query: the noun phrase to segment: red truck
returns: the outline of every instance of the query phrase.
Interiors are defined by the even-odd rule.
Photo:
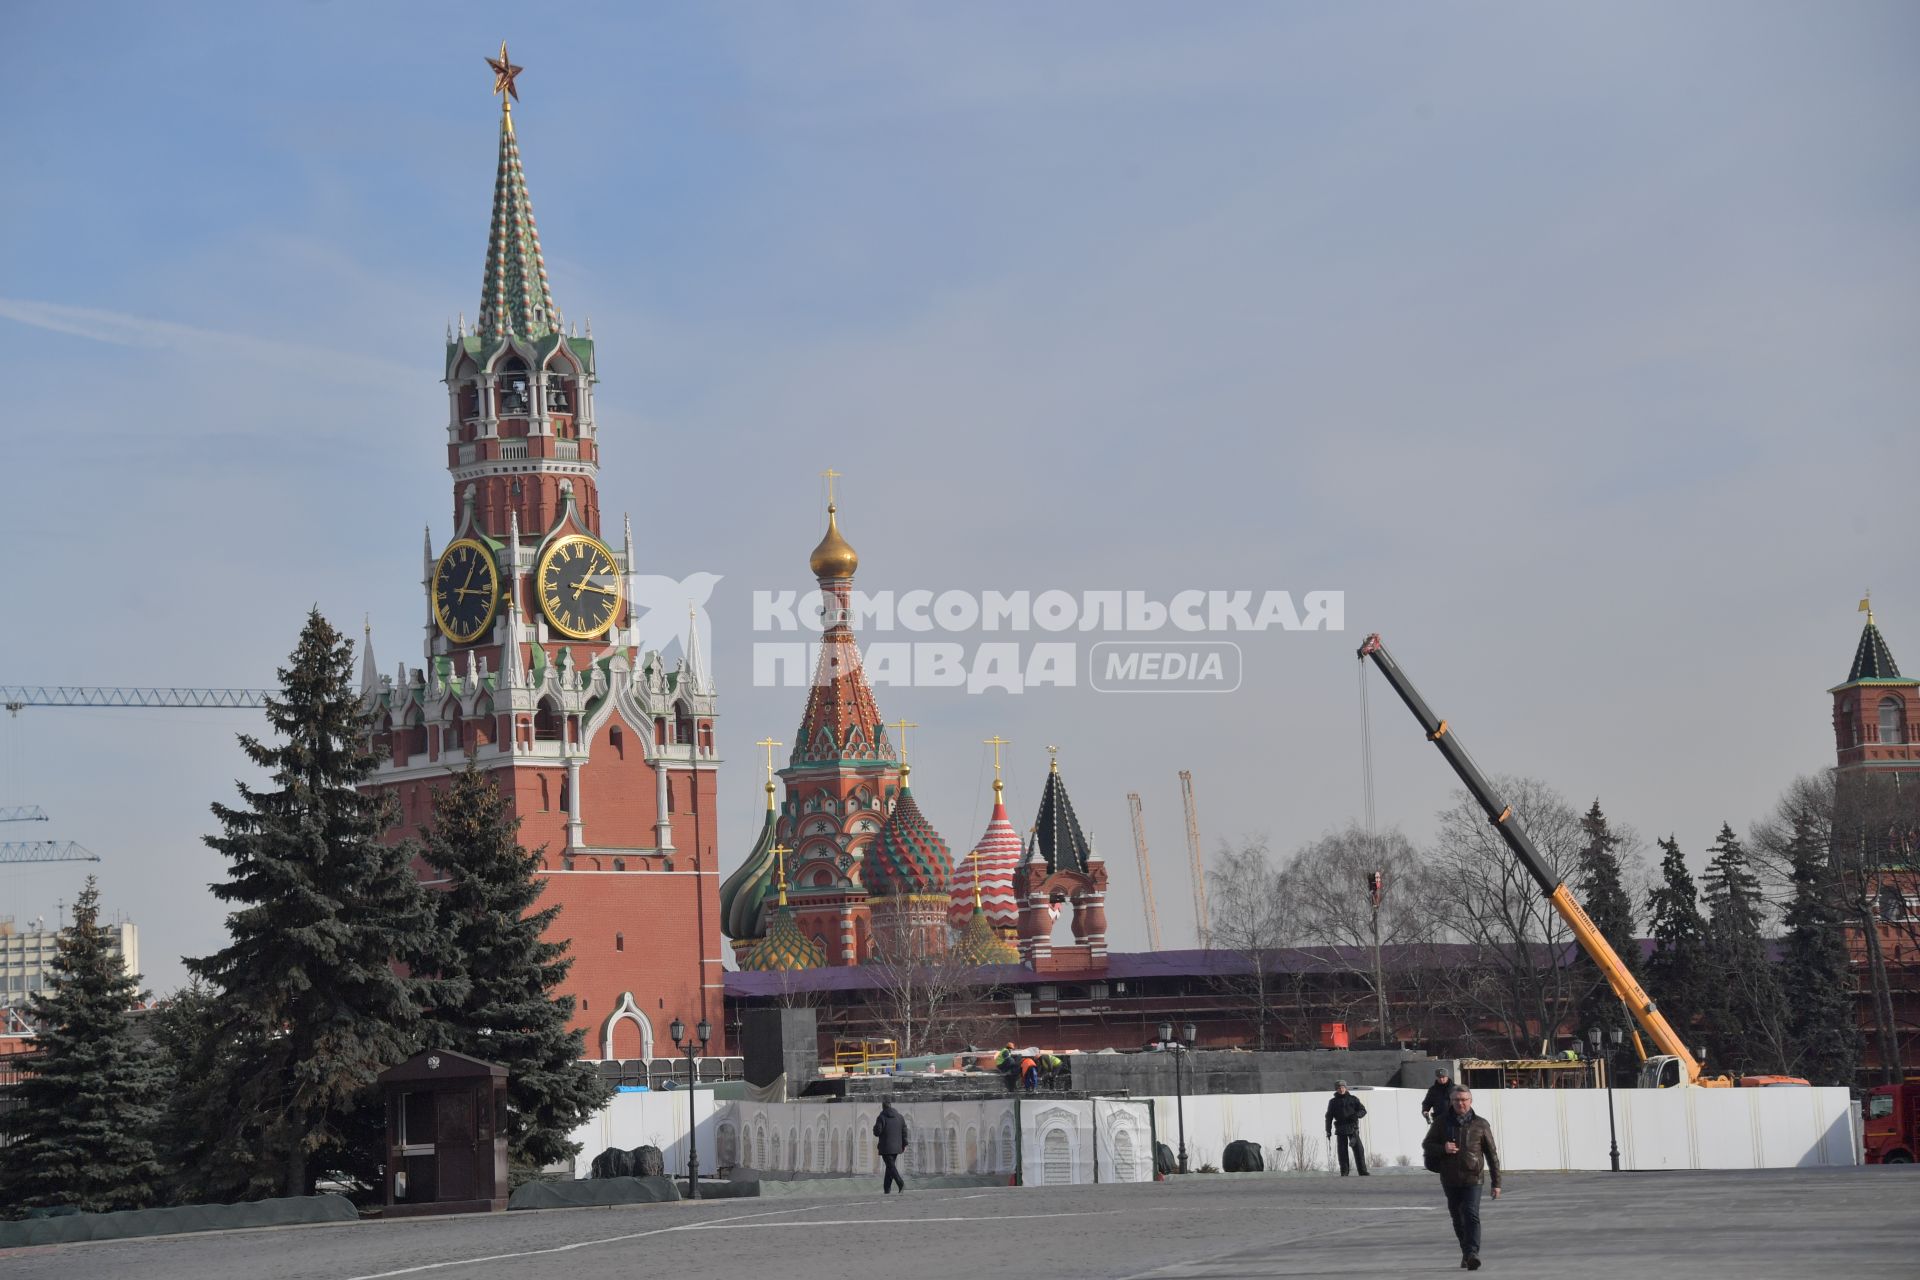
[[[1910,1081],[1906,1083],[1879,1086],[1866,1093],[1863,1102],[1863,1117],[1865,1161],[1869,1164],[1912,1164],[1920,1154],[1920,1082]]]

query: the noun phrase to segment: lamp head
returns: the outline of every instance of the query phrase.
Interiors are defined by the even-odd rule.
[[[677,1048],[684,1041],[686,1028],[684,1022],[677,1016],[670,1024],[670,1034]]]

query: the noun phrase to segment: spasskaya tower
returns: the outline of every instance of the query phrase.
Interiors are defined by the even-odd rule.
[[[471,756],[509,798],[524,846],[544,849],[542,906],[560,905],[550,939],[568,941],[574,963],[566,985],[591,1058],[648,1058],[671,1052],[664,1029],[674,1018],[723,1026],[715,817],[715,696],[688,601],[679,661],[671,668],[642,641],[661,633],[661,618],[635,612],[631,583],[645,562],[627,519],[615,539],[603,536],[597,481],[599,442],[595,425],[596,348],[592,336],[567,325],[554,299],[523,171],[514,118],[516,68],[503,45],[492,65],[503,108],[480,309],[470,332],[463,321],[448,337],[443,374],[448,391],[447,460],[453,491],[451,536],[437,542],[429,525],[423,563],[425,664],[380,674],[368,638],[362,684],[384,763],[370,788],[393,793],[400,818],[391,838],[414,836],[431,819],[433,794]]]

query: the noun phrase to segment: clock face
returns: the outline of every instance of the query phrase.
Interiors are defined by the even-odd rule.
[[[540,559],[536,579],[541,608],[552,628],[574,639],[591,639],[605,632],[615,620],[621,599],[620,579],[611,552],[595,538],[585,535],[568,535],[552,544]]]
[[[432,579],[432,600],[436,623],[447,638],[456,643],[468,643],[484,635],[492,622],[501,599],[500,577],[491,551],[480,542],[470,539],[459,539],[450,544],[437,562]]]

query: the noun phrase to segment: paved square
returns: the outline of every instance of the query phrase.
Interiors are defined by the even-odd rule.
[[[924,1191],[900,1197],[841,1195],[360,1223],[44,1248],[0,1254],[0,1271],[13,1280],[108,1276],[161,1280],[511,1280],[562,1275],[572,1280],[629,1280],[636,1276],[770,1277],[779,1280],[980,1280],[980,1276],[1118,1280],[1227,1280],[1312,1276],[1395,1277],[1458,1271],[1458,1258],[1435,1178],[1412,1171],[1391,1171],[1365,1180],[1307,1176],[1222,1178],[1200,1175],[1163,1185]],[[1902,1277],[1920,1275],[1920,1172],[1909,1167],[1807,1171],[1631,1174],[1515,1174],[1503,1199],[1483,1203],[1486,1271],[1559,1280],[1619,1280],[1623,1277]]]

